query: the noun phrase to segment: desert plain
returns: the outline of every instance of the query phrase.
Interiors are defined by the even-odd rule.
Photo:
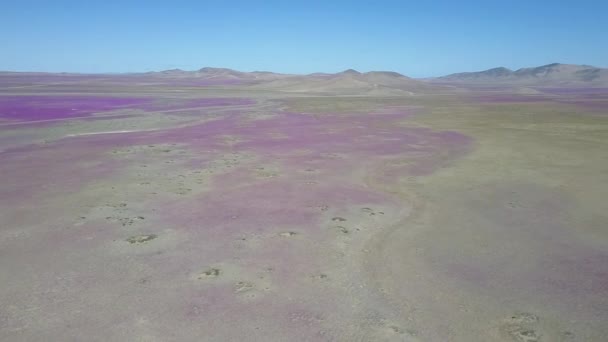
[[[492,83],[493,72],[474,80],[456,76],[435,80],[414,80],[391,72],[285,75],[206,68],[196,72],[172,71],[127,75],[0,73],[0,341],[608,341],[608,86],[549,79],[546,83],[509,79]],[[569,66],[546,66],[563,73]]]

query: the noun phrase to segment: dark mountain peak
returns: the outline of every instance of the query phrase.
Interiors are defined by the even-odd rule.
[[[540,67],[543,68],[549,68],[558,67],[562,65],[563,65],[565,64],[557,63],[552,63],[548,64]]]
[[[576,65],[572,65],[557,63],[552,63],[550,64],[544,65],[536,67],[524,68],[519,69],[513,73],[518,76],[537,77],[543,77],[548,75],[553,74],[568,72],[572,72],[578,70],[585,69],[585,66]]]
[[[482,71],[474,72],[466,72],[453,74],[442,77],[443,79],[458,80],[468,80],[491,79],[502,78],[510,76],[513,74],[513,71],[507,68],[503,67],[494,68]]]
[[[513,71],[507,68],[503,67],[499,67],[495,68],[489,69],[485,71],[480,72],[490,76],[506,76],[510,75]]]
[[[500,72],[511,72],[512,70],[508,68],[504,67],[501,66],[501,67],[492,68],[485,71]]]
[[[358,71],[353,69],[348,69],[344,71],[343,71],[337,74],[344,75],[358,75],[362,74]]]
[[[161,71],[161,73],[166,74],[178,74],[186,72],[186,71],[183,70],[178,68],[173,68],[175,69],[170,69]]]

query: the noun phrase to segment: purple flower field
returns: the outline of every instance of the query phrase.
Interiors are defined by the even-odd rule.
[[[182,99],[157,100],[150,98],[85,96],[0,96],[0,119],[27,121],[36,121],[90,116],[95,113],[124,109],[138,109],[151,111],[218,106],[246,105],[256,103],[250,99],[218,98]]]
[[[230,97],[202,97],[195,91],[174,95],[142,92],[133,95],[0,95],[0,173],[4,179],[0,186],[0,279],[0,340],[177,340],[442,341],[451,340],[523,341],[532,335],[559,342],[565,335],[592,341],[606,334],[608,278],[604,208],[605,161],[596,157],[604,148],[605,115],[587,115],[603,111],[559,101],[602,102],[601,94],[570,94],[566,96],[480,93],[462,99],[461,94],[394,98],[283,95]],[[551,108],[563,110],[554,117]]]
[[[15,119],[25,121],[31,121],[55,119],[59,119],[91,115],[93,113],[106,111],[138,105],[144,104],[151,101],[149,99],[139,98],[104,97],[84,96],[0,96],[0,118],[9,119]]]

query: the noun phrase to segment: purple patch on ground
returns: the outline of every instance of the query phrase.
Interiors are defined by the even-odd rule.
[[[140,109],[150,111],[222,106],[250,105],[255,104],[254,100],[243,98],[227,98],[167,99],[155,100],[148,98],[114,97],[84,96],[0,96],[0,119],[9,119],[23,121],[34,121],[58,119],[81,117],[87,117],[94,113],[120,109]]]
[[[30,121],[45,120],[88,116],[94,113],[117,109],[147,103],[151,99],[139,98],[106,97],[88,96],[0,96],[0,118],[15,119],[25,121]]]
[[[308,334],[314,339],[337,339],[314,336],[325,323],[332,325],[356,318],[350,301],[335,300],[346,296],[339,274],[324,273],[341,264],[337,255],[323,253],[336,249],[328,237],[345,233],[335,230],[338,223],[347,226],[353,236],[359,231],[377,229],[410,212],[409,205],[362,179],[366,173],[390,187],[409,174],[413,165],[424,163],[425,174],[469,149],[472,139],[459,133],[404,126],[401,122],[411,114],[407,111],[344,115],[332,114],[314,115],[279,112],[265,119],[253,118],[236,108],[224,111],[221,117],[196,125],[153,131],[71,137],[47,144],[10,149],[0,154],[0,173],[12,182],[2,189],[0,198],[11,213],[6,222],[15,227],[23,224],[24,217],[45,208],[52,213],[66,205],[65,196],[70,193],[96,194],[82,190],[88,183],[116,187],[117,201],[125,201],[125,208],[112,211],[120,215],[132,207],[144,211],[146,225],[127,230],[103,219],[75,219],[80,225],[53,220],[58,216],[52,215],[31,219],[44,222],[29,246],[11,244],[35,269],[20,270],[11,277],[12,284],[23,284],[7,304],[16,305],[33,296],[40,313],[56,313],[55,298],[45,294],[52,292],[88,307],[120,294],[126,288],[143,285],[132,295],[124,296],[119,305],[127,309],[117,312],[113,305],[103,305],[104,315],[131,330],[133,312],[153,312],[160,306],[171,311],[166,325],[179,332],[201,327],[207,339],[225,339],[246,332],[213,322],[244,321],[252,317],[261,324],[279,325],[282,335],[271,335],[270,340],[286,340],[290,336]],[[131,167],[142,167],[149,162],[156,180],[171,181],[170,170],[204,179],[203,192],[194,191],[180,197],[161,188],[136,197],[122,190],[121,173]],[[184,153],[128,154],[115,158],[112,149],[134,146],[153,148],[157,144],[179,144]],[[84,216],[106,206],[112,198],[82,198]],[[148,244],[128,245],[124,238],[138,233],[157,234],[158,238]],[[360,209],[369,207],[391,219],[362,223]],[[217,279],[202,279],[198,276],[209,267],[216,267],[222,271]],[[55,291],[53,280],[61,273],[68,273],[70,283]],[[226,103],[216,99],[193,99],[198,105]],[[55,262],[53,256],[63,257],[67,250],[73,263]],[[79,319],[69,316],[63,320],[75,325]],[[297,302],[283,300],[295,295],[303,301]],[[44,285],[46,290],[41,296],[34,290]],[[153,186],[129,182],[128,186]],[[174,100],[169,106],[189,101]],[[97,264],[106,265],[101,269],[89,266]],[[95,293],[109,294],[101,299]],[[86,324],[83,329],[97,329]]]
[[[252,105],[256,103],[256,101],[248,98],[199,98],[195,99],[164,99],[150,103],[146,103],[136,107],[139,109],[151,111],[156,110],[176,110],[192,108],[207,107],[230,106]]]
[[[125,114],[121,115],[112,115],[100,116],[88,117],[82,120],[89,121],[101,121],[112,120],[137,117],[135,116],[137,115],[129,114]]]

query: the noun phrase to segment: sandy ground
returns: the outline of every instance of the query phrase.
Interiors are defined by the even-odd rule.
[[[606,194],[608,190],[608,107],[546,100],[528,101],[503,96],[486,101],[481,96],[444,95],[383,98],[286,96],[213,90],[181,93],[179,98],[165,93],[147,94],[178,107],[119,108],[92,116],[21,122],[7,119],[0,123],[0,341],[568,341],[608,341],[608,241]],[[192,97],[236,94],[252,101],[210,102],[200,107],[188,105]]]

